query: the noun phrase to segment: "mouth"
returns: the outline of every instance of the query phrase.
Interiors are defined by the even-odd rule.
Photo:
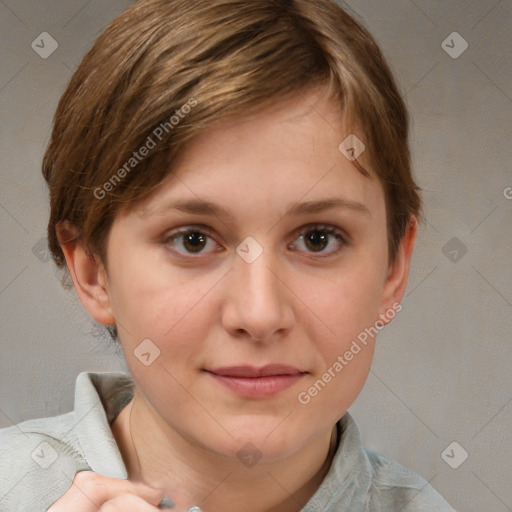
[[[205,371],[220,385],[243,397],[250,398],[265,398],[274,396],[291,387],[306,375],[308,372],[304,371],[292,366],[279,364],[270,364],[262,367],[244,366],[220,367]]]

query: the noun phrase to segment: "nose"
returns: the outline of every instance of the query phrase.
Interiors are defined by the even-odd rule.
[[[225,299],[222,310],[222,323],[227,332],[232,336],[265,343],[272,342],[277,340],[291,330],[294,318],[293,309],[293,294],[287,286],[285,278],[276,258],[265,251],[254,261],[250,264],[237,255],[234,262],[232,270],[229,274]]]

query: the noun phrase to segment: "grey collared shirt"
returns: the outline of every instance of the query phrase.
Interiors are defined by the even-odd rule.
[[[74,411],[59,416],[26,421],[0,430],[0,512],[44,512],[69,489],[77,472],[87,469],[112,478],[127,479],[127,471],[109,425],[133,396],[133,382],[129,376],[117,373],[84,373],[79,374],[76,382]],[[438,493],[421,477],[379,453],[361,446],[358,429],[351,416],[347,412],[339,422],[340,440],[330,469],[317,491],[302,510],[310,512],[455,512]]]

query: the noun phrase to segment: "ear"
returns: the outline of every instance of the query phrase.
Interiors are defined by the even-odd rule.
[[[94,320],[104,325],[115,325],[115,319],[112,312],[110,297],[106,272],[104,266],[97,257],[93,256],[83,247],[78,229],[66,221],[57,224],[57,235],[76,291],[81,301]]]
[[[390,323],[395,314],[391,316],[385,313],[392,309],[396,311],[397,306],[401,301],[405,293],[409,275],[410,264],[418,230],[418,220],[413,215],[409,222],[404,235],[400,243],[395,260],[389,267],[381,298],[380,319],[386,324]]]

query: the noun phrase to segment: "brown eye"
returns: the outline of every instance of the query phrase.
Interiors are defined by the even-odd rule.
[[[183,236],[183,245],[189,252],[196,253],[201,251],[206,246],[207,242],[207,238],[204,234],[197,232],[191,232]]]
[[[201,255],[213,252],[220,247],[213,239],[211,235],[205,231],[188,227],[183,229],[177,230],[167,235],[164,240],[164,244],[171,247],[173,251],[183,256],[192,255]]]
[[[324,250],[327,246],[329,242],[329,235],[326,235],[324,232],[315,230],[316,231],[309,231],[303,238],[307,247],[314,252],[320,252]]]
[[[333,226],[314,226],[300,231],[296,242],[292,245],[292,249],[297,250],[304,251],[311,254],[316,254],[320,257],[327,257],[336,255],[344,246],[348,245],[348,239],[343,231]]]

